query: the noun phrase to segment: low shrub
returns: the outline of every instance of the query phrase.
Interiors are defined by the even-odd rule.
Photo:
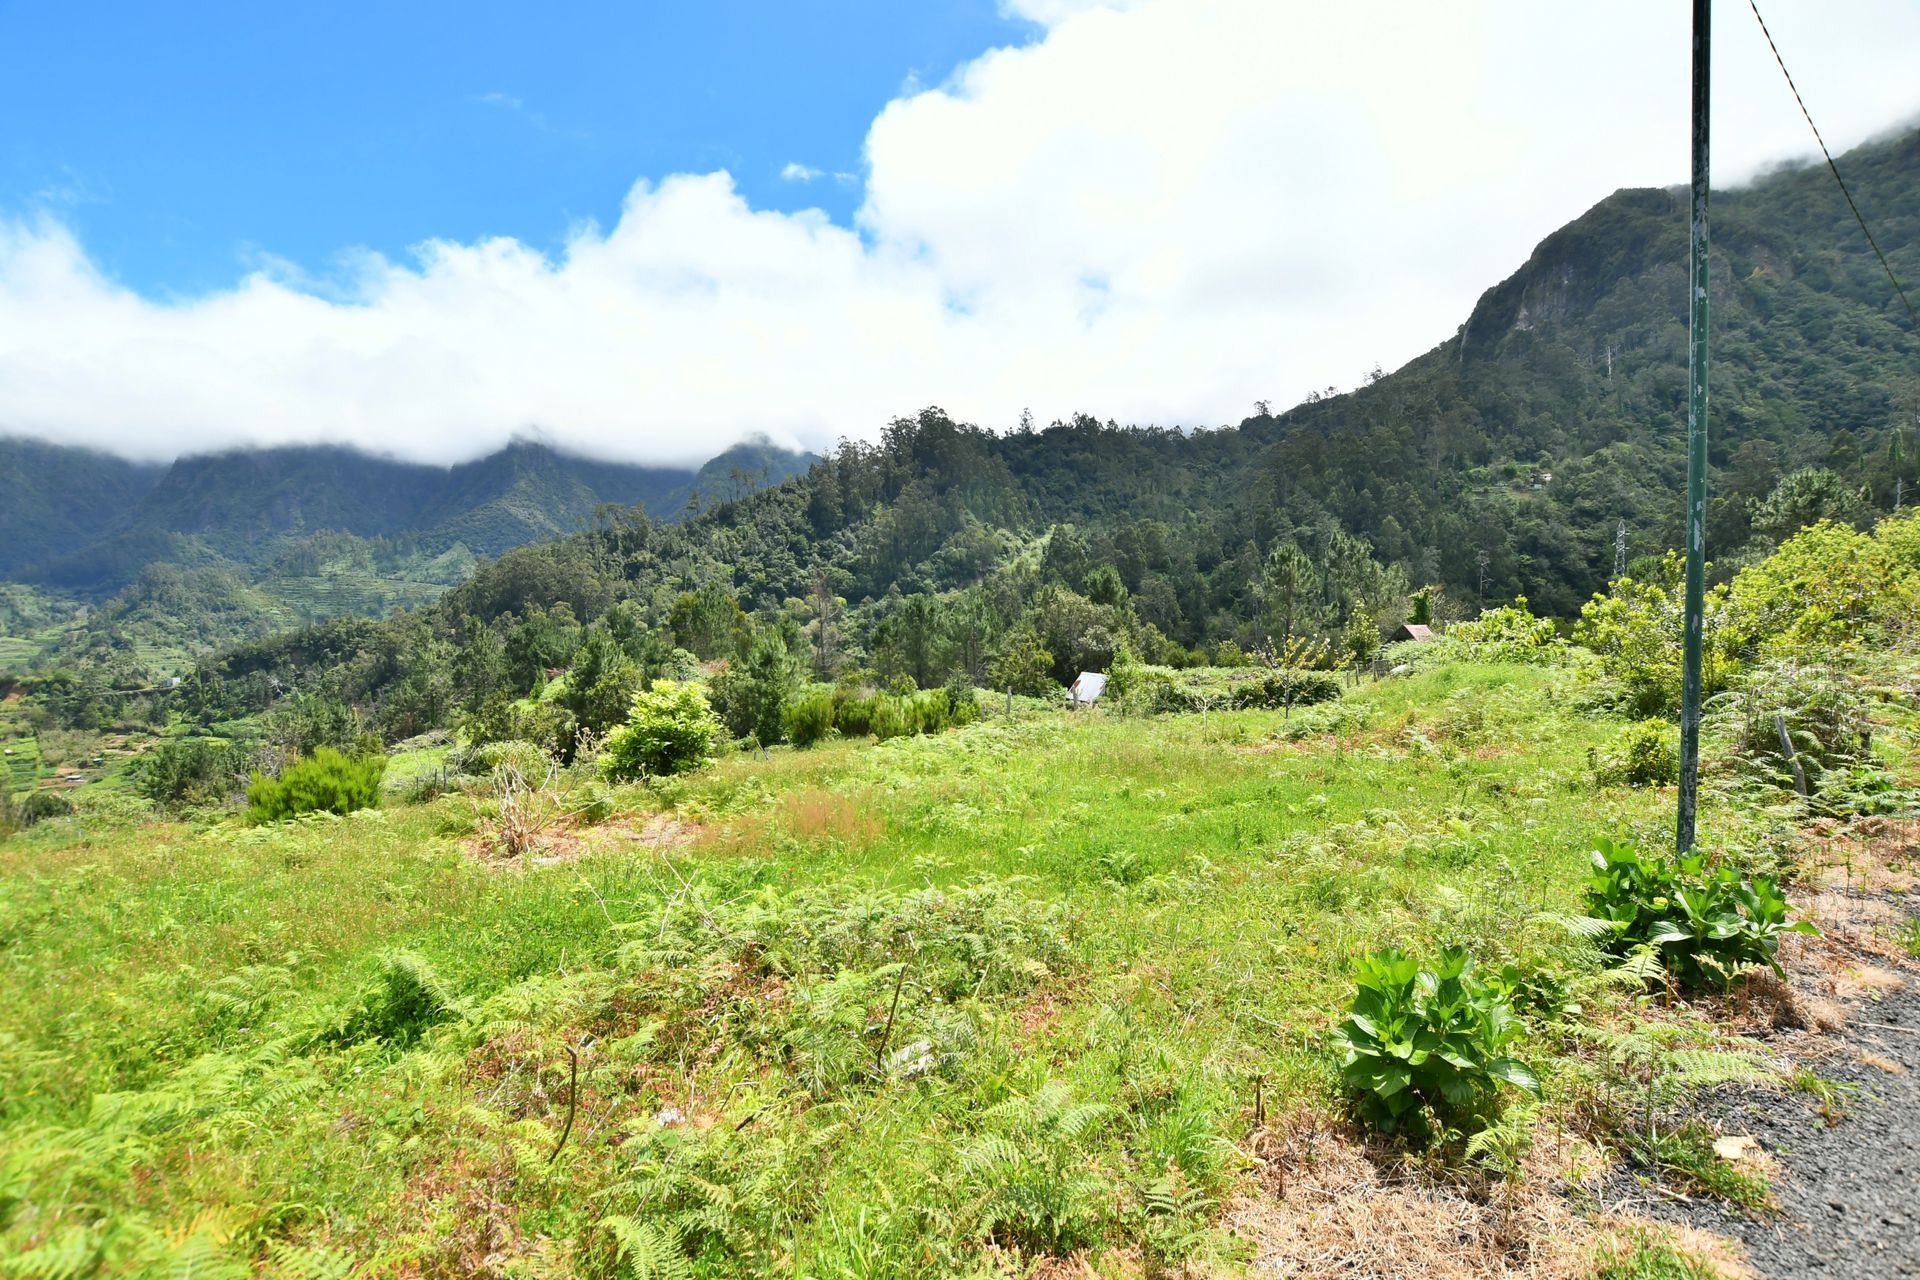
[[[1655,948],[1665,968],[1690,990],[1709,984],[1725,989],[1741,968],[1762,963],[1779,972],[1777,953],[1780,937],[1789,932],[1818,933],[1809,921],[1787,922],[1789,906],[1773,878],[1759,875],[1743,880],[1731,866],[1709,866],[1705,855],[1644,855],[1630,842],[1601,838],[1593,847],[1587,896],[1589,911],[1607,927],[1609,949],[1622,956],[1644,946]]]
[[[894,695],[880,694],[873,697],[869,727],[869,732],[876,738],[882,741],[910,733],[911,728],[908,722],[904,700]]]
[[[1324,672],[1292,669],[1223,671],[1217,669],[1175,673],[1166,669],[1145,668],[1132,699],[1150,713],[1191,713],[1205,710],[1298,708],[1337,700],[1341,695],[1340,677]]]
[[[834,725],[843,736],[871,736],[879,740],[922,734],[937,733],[978,717],[978,705],[969,689],[967,699],[956,716],[956,704],[948,688],[943,687],[904,694],[885,693],[849,694],[841,697],[834,714]]]
[[[1641,787],[1665,785],[1677,781],[1679,764],[1675,730],[1663,720],[1647,719],[1631,723],[1603,747],[1589,750],[1589,764],[1600,786],[1624,785]]]
[[[670,775],[694,770],[711,763],[714,744],[721,727],[700,687],[696,684],[662,680],[635,696],[627,723],[611,731],[600,756],[601,769],[609,779],[616,781]]]
[[[980,707],[977,692],[971,680],[962,672],[957,672],[946,684],[944,691],[949,705],[950,723],[955,727],[971,723],[980,717]]]
[[[1523,1030],[1506,995],[1476,975],[1472,958],[1463,947],[1446,947],[1429,967],[1391,947],[1362,957],[1357,967],[1356,992],[1347,1014],[1331,1035],[1341,1054],[1340,1071],[1361,1116],[1383,1132],[1431,1137],[1436,1123],[1447,1129],[1490,1116],[1504,1083],[1537,1095],[1540,1085],[1531,1071],[1507,1052]]]
[[[906,699],[906,719],[909,725],[908,732],[928,734],[941,732],[953,726],[952,705],[948,693],[943,687],[916,692]]]
[[[1598,665],[1585,673],[1589,680],[1602,686],[1605,700],[1635,715],[1649,717],[1671,713],[1678,705],[1681,688],[1681,660],[1684,619],[1681,557],[1671,551],[1659,564],[1658,572],[1645,581],[1623,576],[1614,580],[1605,595],[1597,594],[1583,606],[1573,630],[1574,641],[1596,656]],[[1718,585],[1707,592],[1704,602],[1706,626],[1702,660],[1703,691],[1711,695],[1724,689],[1740,664],[1725,621],[1727,588]]]
[[[1337,700],[1341,695],[1340,677],[1325,672],[1298,670],[1287,670],[1267,674],[1254,684],[1237,690],[1230,704],[1236,708],[1280,709],[1284,707],[1301,707]]]
[[[38,790],[29,794],[16,808],[18,826],[25,828],[30,827],[42,821],[73,814],[75,810],[72,801],[57,792]]]
[[[481,744],[458,753],[450,762],[463,776],[489,777],[504,767],[512,768],[524,776],[537,777],[544,775],[553,765],[553,758],[537,743],[521,740],[508,740]]]
[[[343,814],[378,805],[381,780],[387,766],[387,757],[373,754],[350,757],[332,748],[324,746],[286,768],[277,779],[255,772],[247,788],[248,820],[257,824],[318,812]]]
[[[842,692],[836,689],[836,700],[834,710],[834,727],[844,737],[865,737],[872,731],[875,705],[875,697],[870,694],[852,691]]]
[[[1909,628],[1920,601],[1920,581],[1898,550],[1902,526],[1891,519],[1874,535],[1863,534],[1845,525],[1823,520],[1794,534],[1762,562],[1742,568],[1730,585],[1726,622],[1729,639],[1741,648],[1765,654],[1842,650],[1880,643]]]
[[[1474,619],[1454,624],[1445,634],[1444,642],[1460,656],[1471,661],[1524,663],[1530,665],[1546,665],[1561,659],[1567,646],[1559,636],[1551,619],[1534,617],[1525,596],[1517,596],[1512,604],[1486,610]]]
[[[817,686],[798,695],[787,704],[782,713],[783,726],[786,734],[796,748],[807,748],[824,739],[834,728],[835,709],[831,687]]]

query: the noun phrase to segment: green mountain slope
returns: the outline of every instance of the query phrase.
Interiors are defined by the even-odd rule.
[[[1360,388],[1212,433],[1123,428],[1086,417],[1004,436],[952,423],[936,410],[894,423],[876,445],[844,448],[802,477],[663,532],[627,565],[625,590],[645,597],[666,581],[722,581],[751,609],[805,596],[816,569],[824,569],[856,610],[863,598],[884,614],[890,593],[973,591],[997,573],[1018,572],[1019,547],[1055,528],[1040,575],[1081,591],[1091,567],[1112,566],[1141,616],[1182,644],[1259,636],[1263,566],[1277,544],[1292,543],[1322,567],[1353,552],[1341,539],[1359,537],[1373,561],[1461,597],[1529,595],[1536,608],[1567,615],[1608,579],[1622,522],[1630,561],[1677,543],[1684,439],[1686,206],[1677,192],[1622,190],[1543,242],[1512,277],[1489,289],[1456,334],[1406,366]],[[1796,470],[1824,467],[1853,519],[1920,488],[1920,343],[1825,170],[1799,169],[1716,195],[1712,544],[1723,573],[1767,541],[1752,514]],[[1920,281],[1920,132],[1851,152],[1843,162],[1897,272]]]
[[[735,446],[698,472],[620,464],[567,455],[539,443],[520,440],[489,456],[450,468],[425,466],[334,447],[294,447],[187,456],[164,468],[138,467],[108,456],[27,441],[0,440],[0,480],[7,502],[0,510],[0,577],[24,579],[83,594],[102,595],[133,581],[149,563],[261,567],[307,537],[327,532],[406,542],[432,557],[459,545],[471,554],[493,556],[524,542],[581,530],[601,503],[642,504],[651,512],[675,519],[695,492],[716,492],[737,471],[746,490],[804,467],[810,458],[761,444]]]
[[[130,462],[110,455],[19,438],[0,437],[0,579],[11,578],[32,564],[69,554],[123,527],[127,514],[164,475],[165,467]]]
[[[1568,612],[1611,572],[1615,531],[1624,519],[1634,555],[1674,544],[1678,535],[1686,378],[1686,203],[1679,191],[1620,191],[1541,244],[1518,272],[1486,293],[1456,336],[1388,378],[1350,395],[1300,407],[1274,423],[1279,438],[1264,462],[1263,503],[1295,515],[1321,510],[1374,540],[1377,551],[1463,589],[1478,586],[1476,556],[1487,550],[1492,590],[1525,592],[1554,612]],[[1711,550],[1724,557],[1748,542],[1750,505],[1799,467],[1829,467],[1884,509],[1898,484],[1914,487],[1914,432],[1920,421],[1920,341],[1826,171],[1802,168],[1714,196]],[[1903,281],[1920,280],[1920,132],[1858,149],[1843,160],[1864,210]]]

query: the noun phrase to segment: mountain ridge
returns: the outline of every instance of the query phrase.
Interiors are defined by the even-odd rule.
[[[716,499],[744,483],[773,483],[809,465],[814,457],[755,439],[730,447],[696,469],[645,467],[570,454],[537,440],[517,439],[494,453],[447,467],[410,462],[334,444],[232,449],[180,456],[170,464],[136,464],[109,454],[18,437],[0,437],[0,579],[24,580],[86,595],[107,594],[133,580],[147,564],[228,562],[259,567],[303,537],[324,533],[414,542],[431,555],[460,543],[476,555],[495,556],[527,541],[572,532],[605,503],[644,507],[657,518],[678,520],[696,494]]]

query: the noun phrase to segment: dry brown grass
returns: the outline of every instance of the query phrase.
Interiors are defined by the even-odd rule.
[[[879,807],[864,793],[846,794],[810,788],[789,793],[782,800],[780,818],[789,833],[802,841],[836,840],[849,845],[864,845],[877,840],[885,830]]]
[[[1821,819],[1809,824],[1802,834],[1803,862],[1807,868],[1809,881],[1825,889],[1853,895],[1909,892],[1915,887],[1920,870],[1920,818],[1865,817],[1848,821]]]
[[[635,845],[655,850],[668,850],[693,843],[703,835],[699,824],[662,814],[583,825],[570,815],[557,812],[537,826],[520,854],[513,854],[501,840],[497,821],[483,821],[481,831],[460,841],[463,848],[477,860],[502,869],[572,863],[591,855],[632,849]]]
[[[1423,1166],[1307,1109],[1282,1118],[1253,1138],[1258,1192],[1241,1197],[1229,1208],[1229,1226],[1252,1247],[1251,1274],[1264,1277],[1337,1277],[1343,1280],[1570,1280],[1590,1274],[1596,1253],[1612,1236],[1630,1229],[1674,1239],[1675,1247],[1715,1266],[1728,1278],[1749,1275],[1726,1243],[1704,1235],[1678,1240],[1672,1230],[1618,1214],[1584,1216],[1570,1192],[1595,1191],[1608,1160],[1596,1147],[1541,1124],[1517,1178],[1501,1181],[1474,1169],[1442,1171]]]

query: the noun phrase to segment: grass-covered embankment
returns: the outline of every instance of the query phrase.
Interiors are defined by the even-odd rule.
[[[1257,1079],[1264,1110],[1326,1101],[1335,1085],[1319,1034],[1350,991],[1349,960],[1363,948],[1466,942],[1488,963],[1565,947],[1539,912],[1575,909],[1592,834],[1664,823],[1666,802],[1650,791],[1594,791],[1585,753],[1618,727],[1577,707],[1567,673],[1538,667],[1454,666],[1368,687],[1322,709],[1153,718],[1035,715],[926,738],[729,758],[708,775],[615,793],[615,816],[595,827],[555,826],[548,855],[505,866],[476,852],[488,801],[463,797],[270,827],[158,823],[79,838],[56,822],[5,846],[0,1045],[9,1248],[152,1260],[191,1248],[237,1264],[365,1260],[395,1272],[608,1272],[656,1252],[710,1274],[954,1274],[1018,1253],[1233,1260],[1219,1211],[1243,1180]]]

